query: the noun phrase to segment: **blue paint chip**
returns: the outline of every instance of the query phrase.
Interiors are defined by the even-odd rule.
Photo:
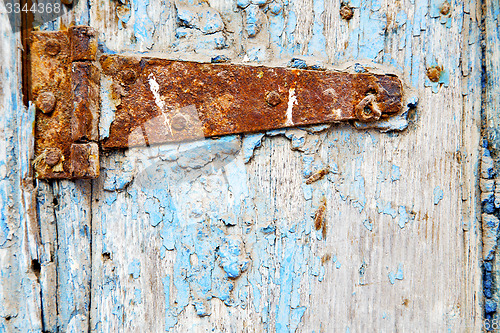
[[[224,24],[220,15],[216,9],[212,8],[206,8],[198,13],[199,18],[201,23],[200,29],[203,34],[212,34],[223,30]]]
[[[250,4],[250,0],[237,0],[236,2],[237,6],[241,8],[245,8],[249,6]]]
[[[270,234],[275,232],[276,231],[276,227],[274,226],[269,226],[261,228],[261,232],[265,234]]]
[[[372,231],[373,229],[373,223],[368,219],[363,220],[363,224],[367,230]]]
[[[488,299],[485,302],[485,306],[484,306],[486,315],[487,314],[491,314],[495,312],[496,312],[497,308],[497,304],[494,300]]]
[[[221,55],[216,56],[211,58],[211,63],[225,63],[230,62],[230,58],[226,57],[228,56]]]
[[[254,47],[248,50],[245,57],[247,61],[260,62],[266,60],[267,56],[266,57],[266,52],[265,48],[258,46],[260,47]]]
[[[136,259],[135,259],[129,264],[128,269],[128,274],[132,276],[135,279],[139,278],[140,274],[140,270],[141,270],[140,266],[141,266],[140,262]]]
[[[391,284],[394,284],[396,280],[402,280],[404,279],[403,268],[403,264],[399,264],[397,271],[395,273],[393,272],[389,272],[388,276]]]
[[[301,59],[296,58],[292,58],[288,65],[288,67],[293,68],[302,69],[306,69],[307,67],[307,65],[305,61]]]
[[[358,63],[355,63],[354,67],[354,71],[357,73],[366,73],[367,71],[364,66]]]
[[[246,16],[245,29],[249,37],[251,37],[256,36],[258,32],[259,33],[261,26],[260,18],[261,12],[258,6],[253,4],[248,6],[245,10]]]
[[[392,165],[391,172],[391,181],[395,181],[399,180],[401,176],[400,169],[398,166],[394,165]]]
[[[240,276],[248,267],[249,261],[241,258],[243,254],[243,245],[241,240],[233,238],[228,237],[224,237],[223,242],[219,248],[217,253],[221,260],[221,266],[229,278],[236,278]]]
[[[141,304],[142,302],[142,293],[140,289],[135,288],[134,291],[134,300],[135,304]]]
[[[244,161],[244,163],[248,163],[252,158],[254,154],[254,150],[260,147],[264,138],[264,133],[258,133],[254,134],[246,135],[243,137],[242,148],[243,155]]]
[[[407,209],[405,206],[399,206],[398,211],[399,218],[398,225],[402,230],[409,221],[414,219],[414,216],[410,216],[410,214],[408,214]]]
[[[279,1],[276,1],[269,4],[269,9],[270,13],[274,15],[278,15],[281,11],[283,6],[282,5]],[[238,0],[238,1],[242,1],[242,0]],[[243,0],[243,1],[247,1],[245,0]]]
[[[413,96],[409,98],[407,102],[407,106],[409,109],[413,109],[417,107],[418,106],[419,98],[417,96]]]
[[[438,186],[437,185],[434,189],[434,201],[433,199],[434,205],[438,205],[441,200],[443,199],[444,195],[444,193],[442,189]]]
[[[483,199],[482,204],[482,211],[485,213],[491,214],[495,213],[496,209],[495,204],[495,198],[494,194],[491,194],[491,195]]]
[[[195,308],[196,312],[198,316],[202,317],[210,315],[209,309],[207,309],[206,305],[204,302],[200,301],[194,301],[193,304]]]
[[[135,15],[134,30],[134,35],[138,44],[139,44],[139,48],[145,47],[146,48],[151,48],[153,44],[153,35],[155,31],[155,27],[153,21],[149,17],[147,10],[147,8],[149,5],[149,0],[145,0],[140,2],[133,2],[134,6]]]

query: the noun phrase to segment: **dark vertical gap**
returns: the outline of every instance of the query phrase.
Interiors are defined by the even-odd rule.
[[[493,141],[496,135],[496,128],[488,128],[488,106],[487,102],[488,82],[488,76],[486,59],[487,53],[487,26],[486,22],[487,16],[487,5],[486,0],[481,0],[480,44],[481,54],[481,127],[482,149],[485,149],[494,161],[493,174],[487,179],[495,179],[498,166],[498,153],[496,144]],[[497,312],[495,300],[497,292],[497,284],[494,267],[497,254],[496,250],[491,257],[483,258],[482,269],[482,287],[484,300],[483,307],[483,328],[487,331],[495,331],[496,329],[492,324]],[[486,206],[483,199],[481,205],[482,213],[488,213],[500,218],[500,212],[497,208],[492,211],[485,211]],[[481,222],[483,231],[487,228],[482,220]],[[497,230],[497,243],[498,239],[499,230]]]
[[[52,193],[53,203],[53,212],[55,227],[55,248],[54,253],[55,251],[54,259],[56,268],[55,271],[55,306],[57,321],[57,331],[59,331],[59,245],[58,224],[57,211],[59,207],[59,195],[55,192],[54,188],[55,184],[55,181],[51,181],[49,185]]]
[[[92,287],[93,265],[92,259],[93,255],[93,208],[94,186],[94,180],[90,180],[90,201],[89,208],[90,212],[89,231],[89,266],[90,274],[89,283],[89,287],[88,304],[89,304],[87,316],[88,316],[88,332],[91,333],[91,324],[92,302]]]
[[[22,48],[21,51],[21,90],[23,102],[26,108],[31,98],[30,88],[31,82],[30,49],[30,34],[33,28],[34,17],[33,12],[26,10],[20,10],[20,35]],[[40,308],[41,328],[42,332],[46,332],[44,305],[44,297],[41,285],[40,277],[41,269],[41,264],[39,260],[32,260],[31,265],[31,269],[34,273],[40,286]],[[33,4],[33,0],[20,0],[20,8],[22,8],[26,5],[27,9],[31,8]],[[37,222],[40,227],[42,222],[38,213],[36,215]],[[35,197],[35,205],[37,205],[37,200]],[[40,234],[41,238],[41,228],[39,228]]]
[[[33,28],[33,24],[34,18],[33,12],[29,11],[21,11],[21,31],[22,53],[22,88],[23,102],[25,106],[28,106],[28,103],[31,99],[30,87],[31,81],[30,53],[29,42],[29,36]],[[25,3],[29,10],[33,4],[33,0],[21,0],[21,8],[23,8]]]
[[[89,300],[88,323],[88,333],[92,331],[91,326],[92,328],[92,297],[93,291],[92,287],[93,277],[93,259],[92,261],[93,255],[93,215],[94,193],[94,182],[97,180],[91,180],[90,203],[90,217],[89,226],[90,230],[89,241],[89,253],[90,251],[89,260],[90,260],[89,267],[90,271],[89,288]],[[88,15],[87,22],[88,26],[91,26],[90,18],[91,16],[91,4],[90,0],[86,0],[87,11]],[[97,135],[100,136],[99,129],[98,127],[97,131],[98,131]]]

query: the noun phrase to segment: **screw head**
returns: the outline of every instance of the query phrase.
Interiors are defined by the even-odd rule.
[[[274,91],[273,91],[266,93],[266,101],[269,105],[274,107],[275,106],[281,103],[281,98],[278,92]]]
[[[137,76],[136,72],[132,69],[127,69],[123,71],[121,77],[122,75],[122,81],[126,84],[130,85],[134,83],[136,81],[137,77]]]
[[[46,153],[45,158],[45,162],[49,167],[53,167],[57,165],[60,162],[61,158],[61,153],[59,149],[52,149],[47,152]]]
[[[50,113],[54,110],[56,103],[56,99],[52,92],[42,92],[37,98],[35,104],[37,108],[41,110],[44,114]]]
[[[376,96],[372,94],[369,94],[362,99],[355,108],[355,113],[356,117],[359,121],[366,122],[375,121],[380,119],[382,113],[378,106],[375,105],[376,101]]]
[[[185,117],[181,115],[176,115],[172,118],[172,122],[171,124],[172,128],[176,130],[176,131],[180,131],[184,129],[187,125],[187,121]]]
[[[45,52],[50,55],[53,56],[57,55],[60,52],[61,48],[58,42],[56,41],[50,40],[52,41],[48,41],[45,46]]]

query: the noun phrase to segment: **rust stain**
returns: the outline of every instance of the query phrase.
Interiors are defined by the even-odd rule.
[[[109,137],[102,142],[103,149],[124,148],[143,144],[147,141],[151,144],[189,140],[205,137],[254,132],[287,127],[353,120],[372,121],[388,117],[401,111],[402,84],[396,76],[368,74],[352,74],[339,72],[306,70],[274,67],[250,66],[221,63],[211,64],[153,58],[116,55],[103,55],[100,59],[103,74],[107,76],[120,88],[121,102],[115,113],[115,119],[111,125]],[[185,120],[182,131],[172,127],[173,119],[181,114]],[[138,134],[140,126],[146,126],[145,133]]]
[[[310,176],[306,179],[306,184],[310,185],[311,184],[323,178],[329,172],[329,168],[327,167],[317,171]]]
[[[324,254],[321,258],[321,262],[323,265],[331,260],[332,256],[331,258],[331,254],[327,253],[328,254]]]
[[[94,178],[98,176],[98,147],[96,143],[86,143],[98,139],[97,128],[99,113],[99,72],[92,62],[96,58],[97,42],[95,33],[90,27],[74,27],[64,31],[52,32],[32,32],[30,39],[31,67],[31,94],[36,106],[35,137],[35,159],[33,163],[38,179]]]
[[[326,227],[326,218],[325,220],[327,204],[326,203],[326,197],[323,196],[321,203],[318,209],[315,214],[314,219],[314,226],[316,230],[322,230],[322,234],[324,240],[325,239],[327,230]]]

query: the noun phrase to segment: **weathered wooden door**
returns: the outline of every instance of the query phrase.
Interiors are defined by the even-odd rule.
[[[133,54],[205,62],[221,54],[234,63],[286,66],[293,57],[333,70],[398,74],[405,86],[405,115],[372,129],[347,123],[233,136],[101,153],[101,176],[95,180],[36,181],[31,170],[34,107],[23,104],[22,48],[27,45],[20,31],[21,15],[0,13],[0,137],[0,331],[91,332],[263,332],[444,332],[479,331],[483,325],[495,325],[497,297],[495,284],[498,201],[496,194],[499,54],[498,1],[403,0],[399,1],[352,0],[342,3],[338,0],[161,0],[80,0],[66,15],[47,23],[36,13],[34,22],[42,30],[58,30],[73,25],[90,25],[99,32],[100,52]],[[101,81],[101,138],[105,138],[115,113],[108,86]],[[316,211],[327,208],[323,225],[315,225]],[[312,183],[309,177],[327,168],[327,175]],[[0,4],[0,12],[6,12],[8,1]]]

